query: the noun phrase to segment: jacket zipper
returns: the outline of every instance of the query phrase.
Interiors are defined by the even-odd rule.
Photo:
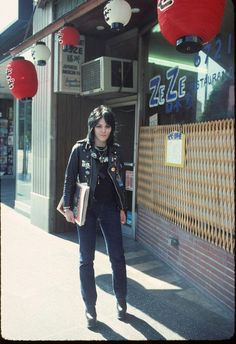
[[[110,173],[109,168],[107,169],[109,170],[107,170],[110,177],[114,185],[115,189],[120,201],[120,203],[122,207],[122,209],[124,209],[124,205],[123,204],[119,193],[116,185]]]

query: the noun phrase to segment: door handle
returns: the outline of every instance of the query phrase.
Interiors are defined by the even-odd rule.
[[[133,167],[135,165],[133,163],[125,162],[124,161],[124,166]]]

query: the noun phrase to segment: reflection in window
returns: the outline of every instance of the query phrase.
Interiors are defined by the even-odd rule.
[[[232,2],[227,2],[224,21],[220,32],[213,41],[205,45],[200,53],[192,54],[184,54],[176,51],[175,47],[165,40],[160,31],[159,25],[154,26],[148,33],[144,34],[143,38],[144,46],[147,46],[147,52],[148,58],[145,73],[145,114],[146,112],[145,124],[148,124],[150,115],[158,114],[158,124],[190,123],[194,122],[214,120],[234,117],[234,43],[233,39],[234,19],[234,14]]]
[[[216,87],[221,83],[222,83],[222,79],[225,80],[226,74],[226,70],[223,68],[216,62],[211,58],[206,55],[203,51],[199,51],[199,58],[203,61],[207,61],[206,66],[207,68],[205,73],[198,73],[197,90],[197,100],[199,105],[197,111],[196,117],[197,121],[204,120],[205,108],[210,96]]]

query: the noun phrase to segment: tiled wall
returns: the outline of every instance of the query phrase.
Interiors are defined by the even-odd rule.
[[[150,211],[142,207],[138,207],[138,212],[137,231],[136,233],[137,239],[150,249],[153,253],[159,257],[174,269],[178,273],[185,277],[189,282],[194,283],[196,287],[207,294],[212,296],[232,310],[234,310],[234,283],[235,279],[234,274],[234,255],[225,251],[222,249],[183,230],[174,224],[166,221]],[[169,237],[177,238],[179,243],[178,246],[171,246]]]

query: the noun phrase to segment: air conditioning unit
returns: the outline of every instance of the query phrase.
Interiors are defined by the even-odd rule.
[[[103,56],[94,60],[81,64],[81,95],[93,95],[105,93],[116,92],[137,93],[137,61],[130,60],[126,59],[122,59],[110,57]]]

